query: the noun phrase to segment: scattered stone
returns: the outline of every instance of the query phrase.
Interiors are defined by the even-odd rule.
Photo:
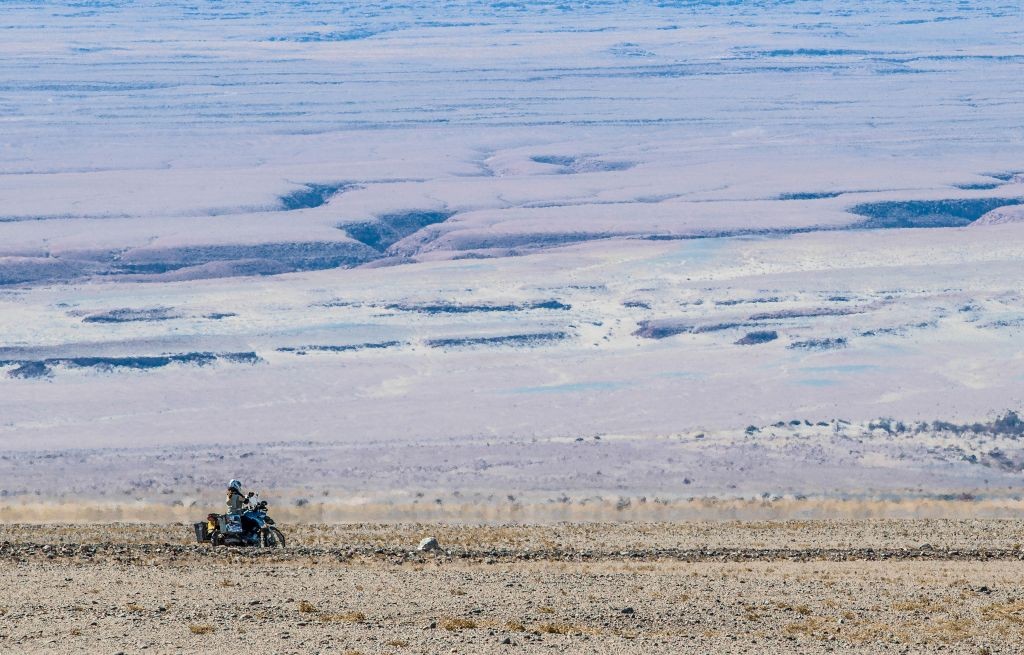
[[[440,550],[440,546],[438,540],[434,537],[426,537],[420,541],[417,550],[421,552],[428,552]]]

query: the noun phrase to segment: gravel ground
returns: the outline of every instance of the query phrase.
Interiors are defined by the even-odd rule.
[[[826,522],[517,526],[294,526],[287,530],[296,546],[270,552],[188,546],[184,526],[0,526],[0,653],[184,653],[256,647],[266,653],[659,653],[771,653],[878,652],[1021,653],[1024,640],[1024,567],[1017,544],[1023,525],[1015,521]],[[418,555],[410,545],[426,534],[437,535],[443,551]]]

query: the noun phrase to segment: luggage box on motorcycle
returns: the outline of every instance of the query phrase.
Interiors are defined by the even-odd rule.
[[[241,534],[243,531],[241,520],[241,516],[237,514],[218,515],[218,528],[221,533],[228,534]]]
[[[202,522],[197,522],[193,524],[194,529],[197,542],[201,543],[209,541],[208,523],[204,521]]]

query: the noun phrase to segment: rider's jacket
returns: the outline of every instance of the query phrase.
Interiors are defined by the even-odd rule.
[[[241,513],[248,503],[248,498],[239,492],[233,489],[228,489],[226,503],[229,509],[229,513]]]

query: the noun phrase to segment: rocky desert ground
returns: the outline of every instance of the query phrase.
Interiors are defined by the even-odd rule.
[[[215,549],[190,543],[188,525],[126,524],[58,525],[5,524],[0,531],[0,653],[184,653],[253,650],[269,653],[782,653],[1020,653],[1024,629],[1024,522],[1012,520],[827,520],[767,522],[613,523],[463,526],[437,524],[288,526],[289,547],[276,550]],[[438,538],[440,551],[418,552],[416,546],[425,535]]]

